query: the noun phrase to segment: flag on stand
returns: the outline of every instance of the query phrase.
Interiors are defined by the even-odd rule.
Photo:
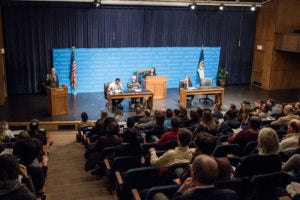
[[[198,66],[198,70],[199,76],[200,78],[204,78],[204,53],[203,46],[201,49],[199,61]]]
[[[76,67],[77,69],[76,64],[75,55],[74,48],[72,48],[72,52],[71,65],[71,87],[75,89],[77,87],[76,72]]]

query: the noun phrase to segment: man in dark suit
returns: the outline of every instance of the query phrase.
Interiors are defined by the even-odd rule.
[[[238,198],[237,194],[233,191],[226,189],[216,189],[213,184],[216,179],[218,175],[218,165],[216,161],[211,157],[203,154],[196,157],[192,165],[191,170],[191,177],[186,179],[186,180],[181,186],[175,194],[172,200],[189,200],[193,199],[206,200],[204,199],[216,200],[220,199],[224,200],[237,200]]]
[[[57,76],[56,71],[54,67],[52,68],[51,69],[51,74],[47,74],[46,80],[47,86],[48,86],[52,88],[59,87],[59,83],[58,74]]]

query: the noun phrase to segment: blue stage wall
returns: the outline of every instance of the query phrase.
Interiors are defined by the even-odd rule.
[[[122,85],[125,87],[131,76],[136,74],[136,70],[147,69],[154,67],[156,68],[157,75],[167,75],[167,88],[178,88],[178,81],[184,79],[185,75],[190,75],[192,81],[194,85],[199,85],[199,76],[197,71],[201,48],[201,47],[152,47],[146,48],[75,48],[75,56],[77,67],[77,84],[76,93],[99,92],[103,92],[103,83],[113,81],[116,77],[120,77]],[[71,57],[72,48],[67,48],[65,49],[53,49],[53,64],[55,67],[59,76],[60,85],[65,85],[69,88],[69,92],[75,92],[71,90],[70,83]],[[213,85],[216,85],[216,75],[219,65],[220,51],[220,47],[203,47],[204,51],[205,77],[213,79]]]

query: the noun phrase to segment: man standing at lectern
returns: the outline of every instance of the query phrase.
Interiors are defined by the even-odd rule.
[[[52,68],[51,69],[51,74],[47,74],[46,80],[47,86],[48,86],[52,88],[59,87],[59,83],[58,74],[57,76],[56,71],[54,67]]]

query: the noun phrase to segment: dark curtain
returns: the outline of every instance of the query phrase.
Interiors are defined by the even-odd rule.
[[[6,56],[7,77],[9,94],[22,94],[39,93],[42,89],[42,83],[45,78],[45,74],[49,72],[52,65],[52,48],[69,48],[73,46],[80,48],[140,47],[164,47],[187,46],[221,46],[220,67],[228,69],[230,76],[227,84],[244,84],[250,82],[256,19],[256,12],[250,12],[248,8],[229,8],[220,12],[216,7],[204,6],[193,12],[187,8],[167,7],[139,7],[105,6],[93,9],[92,4],[82,3],[32,2],[16,2],[7,0],[3,2],[2,8]]]

